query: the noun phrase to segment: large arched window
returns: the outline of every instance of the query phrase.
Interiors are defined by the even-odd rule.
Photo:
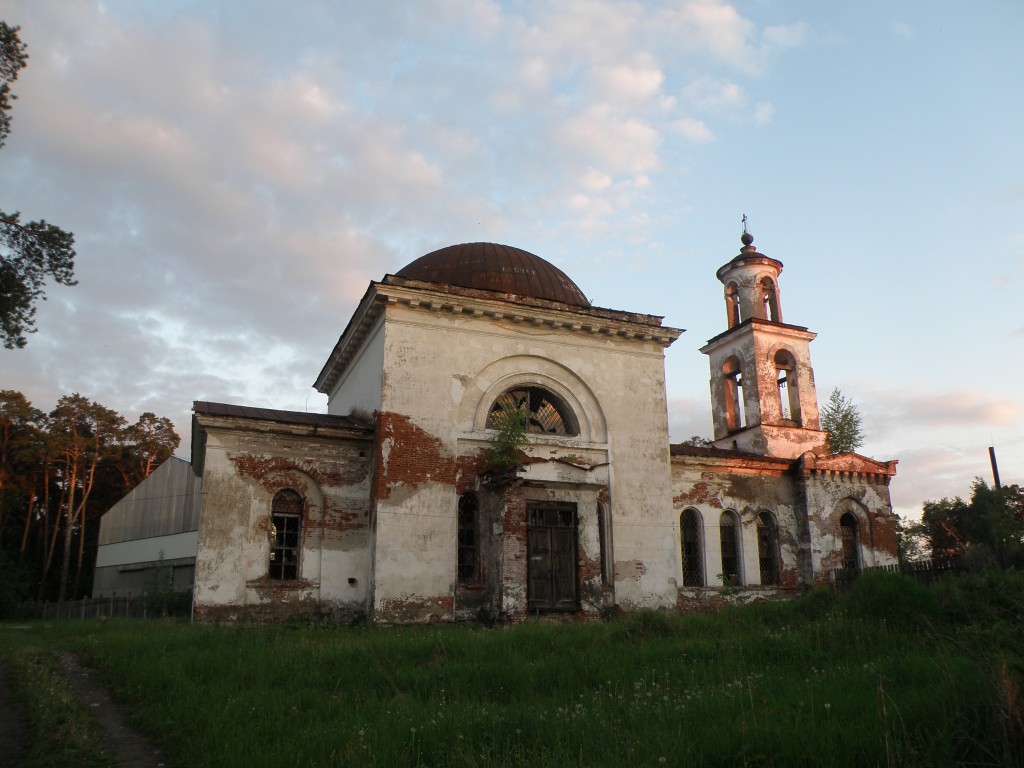
[[[782,349],[776,352],[773,359],[776,375],[780,412],[783,419],[794,421],[799,426],[801,422],[800,400],[796,364],[793,355],[787,350]]]
[[[859,558],[859,541],[857,521],[856,517],[850,513],[844,513],[840,520],[842,547],[843,569],[858,572],[860,563]]]
[[[723,586],[738,586],[741,582],[740,565],[741,561],[739,527],[735,512],[728,510],[720,515],[720,533],[722,570],[721,574]]]
[[[526,414],[528,422],[528,431],[534,433],[562,435],[578,435],[579,428],[572,412],[557,396],[545,389],[538,387],[519,387],[507,391],[498,397],[492,405],[487,418],[486,427],[490,429],[500,429],[502,425],[502,413],[510,411],[521,411]]]
[[[680,521],[683,587],[698,587],[704,585],[702,548],[701,523],[699,513],[693,509],[686,509],[681,513]]]
[[[725,411],[728,431],[735,431],[743,428],[745,422],[743,390],[743,385],[740,362],[738,357],[732,356],[723,363],[722,373]]]
[[[301,533],[303,502],[301,495],[293,489],[282,489],[276,493],[272,501],[270,534],[271,544],[268,571],[269,578],[277,580],[293,580],[299,577],[299,560],[301,545]]]
[[[764,511],[757,516],[757,530],[758,552],[760,575],[760,584],[765,585],[779,585],[779,551],[776,521],[771,513]]]

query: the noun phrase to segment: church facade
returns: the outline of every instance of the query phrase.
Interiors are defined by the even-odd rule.
[[[193,601],[199,618],[262,620],[303,615],[397,623],[483,618],[510,621],[541,614],[595,618],[608,608],[693,606],[738,593],[756,597],[784,594],[829,578],[830,571],[896,562],[896,538],[888,488],[896,466],[853,454],[829,455],[819,424],[807,329],[783,323],[778,278],[783,264],[756,252],[747,234],[740,254],[718,271],[725,290],[727,329],[702,348],[710,360],[714,441],[710,447],[669,446],[663,353],[683,331],[661,325],[661,317],[594,307],[565,274],[535,254],[489,242],[452,246],[426,255],[369,287],[313,385],[328,396],[328,414],[309,414],[204,402],[193,405],[193,467],[204,483]],[[490,451],[512,413],[526,426],[514,467],[496,466]]]

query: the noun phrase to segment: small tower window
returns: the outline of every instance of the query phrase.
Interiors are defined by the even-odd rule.
[[[777,290],[774,281],[769,277],[765,277],[760,281],[763,309],[763,318],[775,322],[781,322],[781,317],[779,312]]]
[[[699,514],[695,509],[686,509],[681,513],[680,520],[682,566],[683,587],[699,587],[704,585],[701,538],[701,526]]]
[[[722,570],[721,577],[724,586],[737,586],[741,583],[740,574],[740,564],[738,526],[735,512],[725,510],[720,517],[720,533]]]
[[[800,400],[795,359],[791,353],[786,350],[779,350],[774,357],[774,365],[776,372],[779,408],[782,419],[794,421],[799,426],[801,422]]]
[[[729,358],[722,366],[725,409],[728,431],[735,431],[743,428],[745,424],[743,385],[740,362],[736,356]]]
[[[477,495],[473,492],[467,492],[460,497],[458,503],[458,531],[457,552],[458,564],[457,573],[459,582],[463,583],[476,581],[479,575],[479,556],[480,550],[478,517],[479,507]]]
[[[270,535],[271,543],[268,572],[269,578],[277,580],[293,580],[298,578],[298,573],[303,503],[301,495],[293,489],[283,489],[275,494],[272,502]]]
[[[518,410],[525,411],[528,418],[528,431],[534,433],[564,435],[577,435],[579,431],[571,410],[554,394],[540,387],[522,387],[507,391],[498,397],[491,407],[485,427],[498,430],[501,426],[501,415],[503,411],[509,410],[513,411]]]
[[[859,570],[859,541],[856,517],[850,513],[844,513],[840,520],[842,547],[843,569],[855,572]]]
[[[727,313],[728,328],[732,328],[740,323],[740,314],[739,291],[736,282],[730,282],[726,287],[725,294]]]
[[[757,530],[758,552],[760,575],[760,584],[765,585],[779,585],[779,556],[777,527],[773,516],[768,512],[761,512],[757,518]]]

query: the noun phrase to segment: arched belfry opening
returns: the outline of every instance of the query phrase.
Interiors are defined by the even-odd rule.
[[[800,396],[796,362],[792,353],[787,350],[783,349],[777,351],[773,358],[780,416],[783,420],[792,422],[797,426],[801,425],[801,417]]]
[[[760,284],[761,301],[760,304],[762,312],[761,317],[772,322],[781,322],[781,315],[779,307],[778,294],[775,281],[770,277],[766,276],[761,279]]]
[[[722,368],[722,381],[724,397],[724,403],[727,427],[730,432],[742,429],[745,425],[744,400],[742,369],[741,363],[738,357],[732,356],[725,361]]]
[[[725,294],[728,328],[732,328],[736,326],[741,322],[740,313],[739,288],[737,282],[731,282],[726,285]]]

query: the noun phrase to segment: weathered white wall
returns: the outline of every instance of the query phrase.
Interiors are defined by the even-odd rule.
[[[483,428],[487,410],[498,394],[516,385],[535,384],[552,390],[577,412],[582,435],[573,437],[531,435],[527,452],[540,458],[580,452],[598,463],[609,463],[609,484],[615,547],[617,600],[628,605],[669,605],[674,602],[678,564],[676,527],[672,518],[668,472],[668,440],[662,343],[582,329],[579,316],[571,312],[528,309],[520,319],[489,316],[483,310],[507,310],[509,305],[475,300],[476,312],[424,308],[421,292],[415,307],[398,301],[387,305],[381,423],[376,512],[374,613],[410,618],[447,615],[456,578],[456,485],[478,469],[472,455],[460,457],[460,445],[486,441],[492,434]]]
[[[207,434],[204,470],[204,500],[199,533],[195,594],[196,614],[211,616],[266,618],[317,612],[353,615],[363,612],[369,579],[367,529],[370,441],[297,431],[259,429],[241,420],[221,420],[203,417],[200,421]],[[299,574],[297,581],[275,581],[268,578],[270,513],[273,494],[283,488],[295,488],[305,500]]]
[[[355,413],[368,417],[380,408],[384,366],[384,323],[382,315],[376,321],[362,344],[329,395],[327,413],[345,416]]]

